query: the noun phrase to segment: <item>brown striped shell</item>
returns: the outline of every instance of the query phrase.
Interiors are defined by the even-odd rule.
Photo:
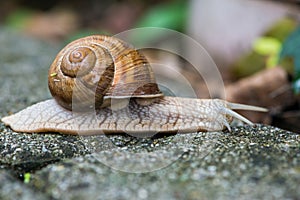
[[[48,78],[48,83],[50,91],[55,100],[62,106],[70,110],[74,110],[74,108],[78,110],[89,108],[99,107],[103,104],[104,98],[126,98],[135,97],[150,98],[162,96],[157,84],[150,65],[144,55],[143,55],[128,44],[116,38],[99,35],[93,35],[73,41],[61,50],[52,64],[49,71]]]

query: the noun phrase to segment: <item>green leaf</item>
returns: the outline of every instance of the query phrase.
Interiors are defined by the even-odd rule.
[[[254,41],[253,48],[254,52],[260,54],[258,55],[267,56],[266,65],[268,67],[274,67],[278,62],[279,58],[278,58],[280,50],[281,50],[281,43],[278,39],[271,37],[260,37]]]
[[[29,183],[30,182],[31,174],[29,173],[25,173],[24,176],[24,183]]]
[[[269,56],[270,55],[274,55],[278,54],[281,48],[281,43],[278,39],[270,37],[261,37],[257,39],[256,39],[253,45],[253,50],[257,53],[261,55]]]
[[[158,27],[167,28],[175,30],[182,31],[186,25],[187,17],[188,5],[188,1],[182,0],[178,0],[176,1],[172,1],[165,4],[160,4],[154,7],[153,7],[149,10],[145,14],[137,23],[137,27]]]

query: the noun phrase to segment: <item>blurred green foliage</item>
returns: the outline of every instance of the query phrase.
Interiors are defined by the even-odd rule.
[[[32,17],[33,13],[34,12],[28,9],[22,8],[24,9],[19,9],[11,13],[6,19],[4,23],[7,26],[16,29],[20,29],[24,28],[25,25],[26,27],[26,21],[27,23],[28,19]]]
[[[297,21],[293,19],[286,17],[288,18],[283,18],[278,21],[271,27],[269,29],[264,35],[264,36],[269,37],[273,37],[280,41],[280,42],[284,42],[287,37],[290,33],[294,31],[297,26]]]
[[[293,72],[294,77],[293,84],[294,90],[296,94],[300,94],[300,27],[298,27],[295,31],[290,34],[283,44],[282,49],[280,55],[280,62],[284,65],[290,65],[292,64],[294,68],[294,74]]]
[[[275,66],[279,64],[285,68],[288,72],[293,73],[292,65],[283,64],[280,62],[281,58],[281,48],[285,48],[282,45],[291,32],[293,32],[297,26],[297,22],[293,19],[289,18],[283,18],[277,22],[267,31],[259,38],[258,38],[253,42],[252,51],[247,54],[239,59],[232,67],[232,71],[235,77],[238,78],[245,77],[255,73],[267,67],[271,67]]]
[[[281,43],[277,38],[269,37],[261,37],[254,41],[253,46],[253,51],[258,54],[266,57],[266,61],[265,64],[267,68],[273,67],[278,63],[279,57],[279,53],[281,49]]]
[[[165,28],[176,31],[183,32],[187,23],[189,1],[183,0],[176,0],[172,1],[168,1],[154,6],[149,8],[137,22],[134,27],[138,28],[135,32],[131,34],[129,41],[136,46],[148,44],[157,41],[159,41],[168,37],[169,32],[164,30]]]
[[[171,1],[163,1],[153,6],[148,7],[143,13],[143,14],[136,22],[132,28],[142,28],[131,33],[130,32],[129,40],[132,44],[137,45],[147,44],[154,41],[158,41],[165,37],[163,29],[141,29],[145,27],[147,28],[151,27],[156,28],[167,28],[172,30],[184,32],[185,27],[187,23],[188,11],[189,1],[183,0],[175,0]],[[100,31],[90,30],[81,30],[76,33],[67,39],[67,43],[68,42],[81,37],[93,34],[100,34],[110,35],[114,34],[105,30]]]
[[[171,1],[166,3],[155,5],[157,6],[152,7],[148,10],[146,12],[140,19],[137,23],[135,27],[155,27],[168,28],[173,30],[182,31],[184,30],[187,20],[188,6],[188,2],[190,1],[182,0],[174,0],[176,1]]]

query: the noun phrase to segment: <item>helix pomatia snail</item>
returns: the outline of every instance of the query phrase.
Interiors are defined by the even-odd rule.
[[[254,106],[232,103],[217,99],[198,99],[163,96],[156,83],[151,67],[143,55],[125,42],[109,36],[94,35],[73,41],[60,51],[50,68],[48,76],[49,89],[55,100],[47,100],[31,106],[13,115],[2,118],[3,122],[15,131],[22,132],[59,132],[69,134],[95,134],[111,132],[117,133],[122,132],[138,133],[149,132],[205,131],[217,131],[226,128],[230,130],[230,123],[234,117],[252,126],[250,121],[233,111],[231,109],[239,109],[257,111],[266,111],[266,109]],[[110,102],[121,101],[114,107]]]

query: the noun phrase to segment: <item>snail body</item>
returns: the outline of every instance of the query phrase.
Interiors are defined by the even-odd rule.
[[[49,70],[48,83],[50,91],[54,98],[33,105],[13,115],[2,118],[3,122],[17,132],[59,132],[67,134],[87,134],[116,133],[127,132],[131,133],[162,132],[219,131],[226,128],[230,130],[230,122],[235,118],[252,125],[250,121],[231,110],[238,109],[257,111],[266,111],[266,109],[254,106],[232,103],[217,99],[198,99],[163,96],[157,85],[150,65],[142,54],[126,43],[113,37],[94,35],[74,41],[60,51]]]
[[[168,97],[166,96],[153,101],[148,105],[141,105],[137,99],[131,99],[127,107],[120,109],[114,110],[109,107],[103,108],[98,110],[94,113],[88,112],[73,112],[58,105],[56,101],[52,99],[35,104],[13,115],[2,118],[2,121],[16,131],[23,132],[59,132],[69,134],[78,134],[85,135],[107,133],[119,133],[123,132],[132,133],[159,132],[181,132],[204,131],[219,131],[225,128],[232,130],[229,125],[233,118],[239,119],[250,125],[254,125],[250,121],[230,109],[242,109],[263,111],[259,108],[254,106],[248,106],[241,104],[229,103],[225,101],[217,99],[198,99],[174,97]]]

